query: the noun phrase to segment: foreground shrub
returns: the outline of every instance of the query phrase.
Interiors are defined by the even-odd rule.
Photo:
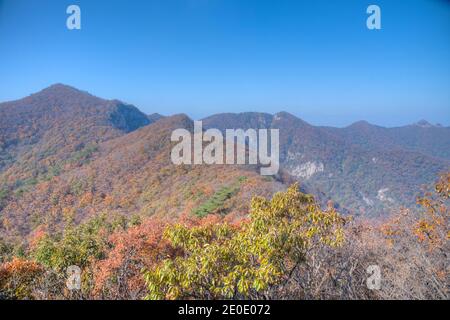
[[[33,291],[38,279],[42,276],[45,271],[41,265],[35,262],[17,258],[13,258],[13,260],[0,265],[0,298],[7,299],[34,299]]]
[[[311,196],[300,193],[296,184],[285,192],[275,194],[271,201],[258,197],[253,199],[249,219],[237,226],[226,223],[207,223],[194,227],[187,227],[181,224],[168,227],[163,237],[175,248],[181,250],[179,255],[163,260],[160,264],[144,273],[145,280],[149,291],[146,299],[170,299],[193,298],[203,299],[240,298],[265,298],[273,291],[279,290],[289,282],[291,276],[307,258],[308,252],[315,242],[334,247],[341,245],[343,240],[343,219],[331,208],[327,211],[322,211]]]

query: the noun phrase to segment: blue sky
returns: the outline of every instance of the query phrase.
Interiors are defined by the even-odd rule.
[[[387,126],[403,125],[424,119],[450,126],[450,2],[442,0],[370,0],[316,0],[312,1],[288,0],[85,0],[0,0],[0,101],[14,100],[40,90],[54,83],[65,83],[105,98],[115,98],[134,104],[146,113],[158,112],[164,114],[185,113],[196,119],[218,112],[260,111],[274,113],[282,110],[290,112],[314,124],[344,126],[361,119]],[[372,32],[366,28],[366,8],[371,4],[380,5],[382,12],[382,30]],[[75,3],[81,7],[82,30],[71,31],[66,28],[66,7]]]

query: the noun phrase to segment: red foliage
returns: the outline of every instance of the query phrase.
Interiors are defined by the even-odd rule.
[[[138,226],[132,227],[124,231],[117,232],[112,234],[109,239],[113,247],[105,260],[98,261],[94,267],[94,275],[95,281],[94,296],[101,298],[138,298],[143,294],[145,287],[141,274],[141,269],[154,263],[163,257],[170,253],[166,242],[162,240],[163,232],[167,222],[160,219],[150,218]]]
[[[33,297],[32,292],[33,288],[33,284],[44,271],[43,267],[39,264],[35,262],[21,259],[21,258],[14,257],[12,261],[0,265],[0,291],[6,294],[10,297],[20,299],[29,299]]]

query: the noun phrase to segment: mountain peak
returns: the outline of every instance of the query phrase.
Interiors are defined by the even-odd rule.
[[[290,113],[285,111],[281,111],[273,115],[276,117],[281,118],[298,118],[296,117]]]
[[[158,113],[153,113],[148,115],[147,114],[147,118],[152,122],[155,122],[165,117],[165,116],[162,115]]]
[[[56,83],[51,85],[47,88],[42,90],[51,89],[64,89],[79,90],[75,88],[75,87],[61,83]]]
[[[52,94],[59,93],[69,93],[67,92],[74,93],[87,94],[87,92],[83,91],[80,90],[74,87],[60,83],[56,83],[38,92],[37,94],[44,93],[54,93]]]
[[[378,127],[374,125],[365,120],[361,120],[356,122],[355,122],[348,126],[347,128],[360,129],[366,129],[374,127]]]
[[[109,100],[102,99],[87,92],[65,84],[60,83],[56,83],[36,93],[30,95],[28,98],[41,100],[54,99],[64,104],[70,101],[79,101],[88,102],[96,104],[108,102]],[[112,101],[117,103],[118,101]]]
[[[361,120],[356,122],[355,121],[352,125],[351,123],[351,126],[367,126],[371,124],[367,121],[365,120]]]
[[[414,125],[419,127],[426,128],[434,127],[435,126],[431,124],[427,121],[423,119],[421,120],[414,124]]]
[[[275,114],[274,114],[273,118],[274,122],[281,121],[287,121],[291,123],[296,123],[296,125],[309,126],[310,126],[310,124],[294,115],[290,113],[285,111],[282,111]]]

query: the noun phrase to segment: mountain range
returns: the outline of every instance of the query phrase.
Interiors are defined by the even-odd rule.
[[[256,195],[269,196],[294,181],[299,181],[302,188],[312,193],[325,204],[331,200],[342,210],[349,213],[376,216],[385,215],[401,206],[411,207],[415,206],[415,198],[421,187],[431,185],[441,172],[450,170],[450,128],[421,121],[416,124],[395,128],[380,127],[361,121],[344,128],[320,127],[311,125],[289,113],[281,112],[274,115],[264,113],[216,114],[202,120],[204,128],[232,129],[265,128],[276,128],[280,130],[281,172],[275,177],[261,177],[254,166],[175,166],[170,162],[171,132],[176,129],[183,128],[193,131],[193,121],[185,115],[163,116],[157,113],[146,115],[134,106],[115,100],[105,100],[66,85],[58,84],[19,100],[0,104],[0,236],[15,239],[30,235],[42,225],[55,229],[69,221],[78,222],[103,212],[111,216],[177,216],[191,213],[201,215],[220,213],[232,218],[245,215],[250,198]]]
[[[174,166],[169,158],[173,143],[169,140],[173,130],[181,128],[193,131],[193,122],[185,115],[176,115],[169,117],[147,116],[133,106],[114,100],[103,100],[68,86],[57,84],[21,100],[0,104],[0,236],[13,241],[19,241],[44,225],[49,230],[59,230],[69,222],[78,223],[95,215],[104,213],[111,217],[159,215],[169,217],[192,213],[204,215],[212,212],[226,214],[231,218],[245,215],[252,196],[257,195],[268,196],[284,188],[282,183],[260,176],[254,168],[242,166]]]
[[[431,184],[441,172],[449,171],[450,165],[450,128],[432,125],[425,121],[421,121],[416,124],[395,128],[388,128],[372,125],[364,121],[358,122],[344,128],[321,127],[313,126],[289,113],[281,112],[274,115],[261,113],[219,114],[203,119],[204,128],[216,128],[223,130],[230,128],[273,128],[280,130],[280,164],[291,176],[300,181],[306,189],[322,199],[335,201],[342,207],[356,214],[384,215],[394,208],[401,206],[414,207],[415,199],[422,186]]]

